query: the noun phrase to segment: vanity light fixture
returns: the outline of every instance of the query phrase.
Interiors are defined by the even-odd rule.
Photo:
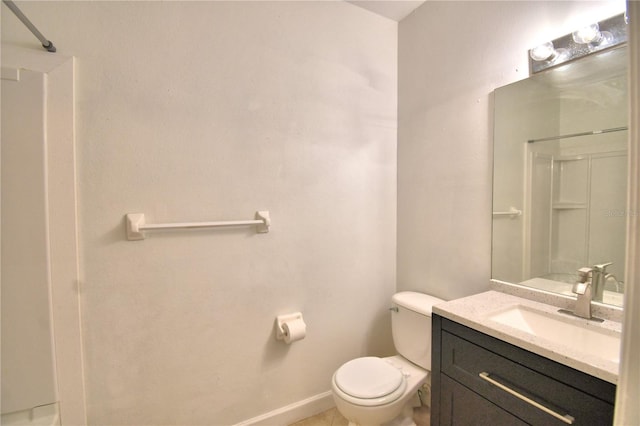
[[[529,50],[530,71],[533,74],[605,49],[611,48],[626,43],[627,39],[627,20],[624,13],[599,22],[588,25],[557,39],[543,43]]]

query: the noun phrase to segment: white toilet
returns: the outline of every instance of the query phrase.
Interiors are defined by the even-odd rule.
[[[392,297],[392,331],[394,344],[399,355],[386,358],[368,357],[357,358],[342,365],[333,375],[332,384],[333,399],[339,412],[352,423],[369,426],[382,424],[395,419],[402,413],[408,403],[412,403],[418,390],[427,380],[431,367],[431,323],[432,307],[443,300],[425,294],[414,292],[399,292]]]

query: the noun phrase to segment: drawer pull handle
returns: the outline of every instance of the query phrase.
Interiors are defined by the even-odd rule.
[[[564,415],[559,414],[556,412],[527,397],[516,391],[510,388],[490,377],[488,372],[484,372],[479,373],[480,378],[494,385],[510,394],[531,405],[539,409],[568,424],[573,424],[575,418],[568,414]]]

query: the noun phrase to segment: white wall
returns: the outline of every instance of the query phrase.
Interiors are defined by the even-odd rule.
[[[395,288],[395,253],[397,24],[343,2],[117,2],[19,2],[21,8],[57,46],[59,53],[77,57],[76,105],[83,324],[88,417],[91,424],[231,424],[329,390],[332,372],[345,360],[364,354],[386,355],[392,352],[386,306]],[[149,222],[161,222],[251,218],[257,209],[271,210],[272,232],[258,235],[249,229],[152,234],[145,241],[129,242],[124,239],[124,213],[145,212]],[[301,309],[309,326],[307,338],[288,347],[274,340],[273,323],[275,315]],[[9,14],[2,11],[2,42],[38,47],[31,35]]]
[[[528,76],[527,50],[539,43],[568,33],[579,25],[624,11],[624,2],[541,2],[427,2],[399,24],[398,226],[397,288],[421,290],[449,300],[488,289],[491,263],[491,242],[492,90]]]

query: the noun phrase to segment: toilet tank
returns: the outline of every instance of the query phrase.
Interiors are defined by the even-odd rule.
[[[431,370],[431,325],[432,307],[436,304],[444,302],[444,300],[422,293],[408,291],[396,293],[392,298],[393,309],[392,314],[392,332],[394,345],[399,354],[410,361],[427,370]]]

